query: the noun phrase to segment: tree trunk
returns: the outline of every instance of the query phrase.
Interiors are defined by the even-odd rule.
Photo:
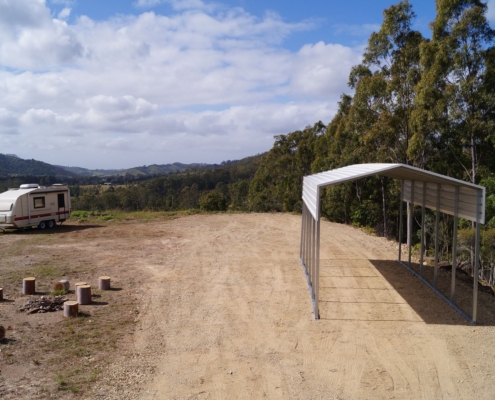
[[[100,277],[99,278],[99,289],[102,290],[110,290],[110,277],[108,276],[102,276]]]
[[[82,305],[84,305],[91,304],[92,300],[91,299],[91,286],[87,285],[81,285],[77,286],[77,302]]]
[[[27,295],[34,295],[35,293],[35,277],[28,277],[23,279],[23,289],[22,294]]]
[[[66,301],[64,304],[64,317],[77,317],[78,313],[78,302],[76,301]]]

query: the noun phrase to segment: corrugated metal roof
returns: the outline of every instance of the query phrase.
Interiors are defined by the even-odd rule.
[[[413,203],[421,206],[423,199],[423,183],[425,183],[425,204],[427,208],[436,210],[438,193],[440,197],[440,211],[450,215],[454,214],[456,188],[459,188],[459,216],[476,222],[478,209],[477,201],[479,197],[479,219],[481,223],[485,223],[485,191],[484,187],[403,164],[370,163],[368,164],[356,164],[304,177],[303,184],[303,200],[315,219],[319,219],[320,207],[320,189],[329,186],[375,175],[381,175],[404,181],[404,201],[410,202],[413,193]],[[411,192],[411,187],[415,188]]]

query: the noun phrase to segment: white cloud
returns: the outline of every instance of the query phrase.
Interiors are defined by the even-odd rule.
[[[297,95],[313,98],[318,97],[323,98],[327,97],[330,93],[340,93],[346,90],[349,72],[352,66],[360,63],[360,55],[356,53],[350,48],[337,44],[327,44],[320,42],[313,45],[306,45],[301,48],[297,55],[292,71],[292,77],[291,84],[293,93]]]
[[[58,19],[64,20],[68,18],[69,17],[71,12],[71,8],[66,7],[60,11],[58,15]]]
[[[30,69],[43,69],[73,62],[79,57],[83,55],[83,47],[78,41],[71,28],[64,21],[57,19],[52,19],[50,11],[45,5],[44,0],[1,0],[0,5],[0,65],[11,68]]]
[[[0,0],[0,138],[4,151],[59,164],[93,167],[119,167],[176,161],[191,162],[212,162],[243,157],[265,151],[271,147],[274,135],[287,133],[318,121],[328,122],[334,114],[337,100],[345,88],[350,67],[360,61],[358,52],[345,46],[322,43],[308,44],[295,51],[284,49],[283,42],[286,37],[313,26],[307,22],[287,23],[274,13],[258,18],[238,8],[224,7],[215,11],[203,8],[204,2],[174,2],[175,14],[167,15],[145,12],[138,15],[117,16],[100,22],[81,15],[72,24],[62,20],[63,14],[54,19],[42,0]],[[59,148],[59,152],[43,152],[43,158],[36,149],[47,149],[51,146]],[[16,133],[17,142],[6,138]]]

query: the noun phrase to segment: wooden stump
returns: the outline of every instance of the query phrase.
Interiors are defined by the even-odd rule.
[[[35,281],[36,281],[35,277],[28,277],[23,279],[23,289],[22,293],[25,295],[34,295],[35,293]]]
[[[86,282],[77,282],[75,283],[76,293],[77,291],[77,287],[83,285],[88,285],[88,283]]]
[[[99,289],[102,290],[110,290],[110,277],[108,276],[102,276],[100,277],[99,278]]]
[[[0,288],[0,301],[4,300],[3,299],[3,288]]]
[[[60,284],[61,283],[64,285],[65,291],[69,291],[70,287],[70,282],[68,280],[62,279],[64,280],[60,280]]]
[[[59,282],[55,283],[53,287],[53,291],[59,292],[61,291],[65,291],[65,287],[63,283]]]
[[[0,326],[0,341],[4,339],[6,334],[6,329],[2,326]]]
[[[66,301],[64,304],[64,317],[77,317],[78,313],[78,302],[76,301]]]
[[[91,286],[87,285],[80,285],[76,287],[77,295],[77,302],[82,305],[92,304],[91,303]]]

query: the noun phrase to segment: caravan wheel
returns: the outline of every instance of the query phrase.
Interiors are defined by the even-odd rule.
[[[54,228],[55,224],[56,223],[52,220],[49,220],[48,223],[48,228],[50,229]]]
[[[41,221],[38,226],[38,227],[40,230],[44,230],[46,228],[46,224],[45,221]]]

